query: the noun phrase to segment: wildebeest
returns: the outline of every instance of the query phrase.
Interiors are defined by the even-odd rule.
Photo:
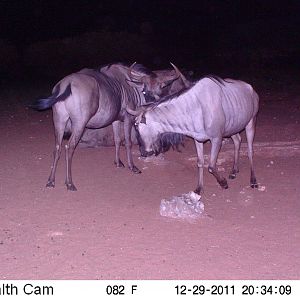
[[[72,180],[71,165],[74,151],[86,127],[87,128],[100,128],[112,124],[113,128],[115,143],[115,163],[117,167],[125,167],[119,157],[120,141],[120,122],[124,122],[125,142],[128,164],[129,168],[135,173],[140,173],[140,170],[134,165],[131,150],[132,145],[131,140],[131,129],[133,124],[134,118],[126,112],[126,106],[130,106],[134,109],[146,103],[145,95],[145,90],[147,87],[147,82],[146,78],[155,81],[156,75],[141,65],[134,64],[130,67],[120,64],[111,64],[103,67],[98,70],[89,69],[85,69],[67,76],[57,83],[53,89],[50,97],[36,101],[31,107],[40,110],[47,109],[52,107],[53,113],[53,120],[55,131],[55,145],[54,158],[50,175],[46,187],[54,187],[55,183],[55,174],[61,151],[62,140],[65,132],[71,132],[69,140],[65,147],[66,155],[66,179],[65,183],[68,190],[77,190]],[[144,81],[137,86],[136,82],[132,76],[133,73],[140,78]],[[175,78],[169,80],[165,85],[167,86],[169,81],[176,80]],[[163,89],[164,85],[159,85]]]
[[[133,70],[130,75],[132,79],[136,84],[136,88],[137,87],[144,82],[146,87],[143,91],[148,101],[157,101],[153,95],[152,89],[157,89],[161,93],[160,97],[167,95],[171,95],[180,91],[190,86],[190,82],[178,69],[174,64],[173,67],[169,69],[153,70],[154,76],[147,78],[150,76],[139,75]],[[114,142],[112,126],[107,126],[107,127],[96,129],[92,129],[86,128],[78,146],[87,147],[112,146]],[[133,143],[137,144],[136,133],[133,127],[131,136]],[[146,95],[147,84],[149,85],[150,97],[148,97],[149,93]],[[125,141],[123,130],[121,128],[122,142]],[[122,128],[124,124],[122,122],[121,127]],[[134,85],[133,81],[130,83]],[[131,68],[135,70],[135,67]],[[142,151],[141,147],[140,149],[141,153]]]
[[[234,163],[229,178],[233,179],[239,171],[239,152],[241,141],[240,132],[245,129],[248,143],[248,155],[251,167],[250,185],[254,188],[258,187],[253,165],[253,142],[255,131],[256,116],[259,108],[259,98],[257,94],[250,85],[242,81],[227,79],[224,80],[218,77],[209,76],[201,79],[188,89],[182,93],[174,96],[162,98],[158,103],[132,110],[127,108],[128,112],[136,116],[136,127],[146,151],[151,154],[154,152],[157,154],[163,150],[161,144],[161,136],[165,134],[169,134],[169,139],[173,139],[174,143],[179,140],[178,136],[185,135],[192,137],[195,142],[198,159],[197,163],[198,169],[198,183],[195,192],[200,193],[203,189],[203,168],[204,164],[203,147],[203,143],[209,139],[211,143],[211,148],[210,159],[208,169],[214,176],[222,188],[229,188],[226,179],[219,174],[216,167],[216,162],[221,146],[223,137],[231,137],[234,144]]]

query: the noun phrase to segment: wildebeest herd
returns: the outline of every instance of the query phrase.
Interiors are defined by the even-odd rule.
[[[217,158],[224,137],[231,137],[234,144],[234,163],[229,178],[234,179],[239,171],[239,153],[241,141],[240,132],[245,129],[248,145],[248,155],[251,167],[250,184],[254,189],[258,186],[253,167],[253,142],[255,131],[255,125],[259,104],[259,97],[250,85],[242,81],[228,79],[224,80],[215,76],[206,76],[195,82],[188,81],[174,64],[174,70],[166,70],[152,71],[139,64],[128,66],[118,63],[104,66],[98,69],[85,69],[67,76],[54,86],[51,97],[35,101],[32,107],[38,110],[43,110],[52,107],[55,132],[55,143],[54,158],[49,178],[46,187],[54,187],[57,164],[60,156],[63,137],[69,135],[68,141],[65,146],[66,160],[66,185],[68,190],[76,190],[72,177],[71,167],[74,151],[86,128],[101,128],[112,124],[115,144],[115,163],[117,167],[125,167],[119,157],[119,152],[121,143],[120,132],[120,122],[124,122],[125,144],[129,169],[135,173],[142,173],[134,164],[131,151],[132,146],[131,137],[131,131],[134,124],[140,151],[142,156],[156,155],[180,144],[184,136],[188,136],[194,139],[198,158],[198,182],[195,192],[200,194],[203,190],[203,168],[204,164],[203,143],[209,140],[211,144],[211,150],[208,170],[216,179],[222,188],[229,188],[226,179],[219,174],[216,167]]]

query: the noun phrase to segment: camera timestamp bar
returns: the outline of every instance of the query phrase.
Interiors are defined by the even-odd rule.
[[[94,280],[23,280],[5,280],[0,282],[0,300],[5,299],[29,299],[32,297],[35,299],[64,299],[71,298],[80,299],[85,298],[90,300],[97,299],[145,299],[159,297],[159,298],[176,299],[247,299],[300,299],[300,281],[294,280],[232,280],[160,280],[106,280],[102,281]]]

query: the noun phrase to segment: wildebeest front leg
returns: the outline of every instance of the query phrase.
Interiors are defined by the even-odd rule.
[[[195,140],[195,144],[197,153],[197,158],[198,176],[198,183],[196,188],[194,192],[198,194],[200,194],[203,190],[203,172],[204,162],[203,147],[203,143]]]
[[[250,186],[253,188],[258,188],[258,186],[254,170],[253,159],[253,143],[255,132],[255,118],[248,123],[245,129],[246,129],[246,133],[248,148],[248,156],[250,163],[251,170],[250,181]]]
[[[230,174],[229,173],[229,178],[232,179],[236,178],[236,176],[239,171],[239,154],[241,142],[241,138],[239,133],[236,134],[232,136],[231,137],[233,141],[234,145],[234,162],[232,170]]]
[[[133,122],[132,118],[128,116],[129,117],[125,117],[124,124],[125,143],[126,150],[128,163],[129,169],[135,173],[141,173],[141,171],[134,165],[132,155],[132,150],[131,131],[133,126]]]
[[[208,170],[216,179],[222,188],[227,189],[228,187],[228,185],[226,179],[218,174],[216,166],[217,159],[221,146],[222,142],[222,138],[221,137],[219,138],[215,138],[211,140],[211,150],[210,161],[209,165]]]
[[[120,152],[121,140],[121,136],[120,131],[121,121],[116,121],[112,123],[113,129],[114,140],[115,146],[115,164],[118,168],[121,167],[125,167],[123,163],[120,159]]]

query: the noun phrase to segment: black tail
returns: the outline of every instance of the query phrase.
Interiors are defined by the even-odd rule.
[[[69,83],[68,85],[63,93],[59,95],[60,90],[59,87],[59,85],[57,88],[51,96],[47,98],[36,100],[30,107],[36,110],[45,110],[53,106],[56,102],[63,101],[69,96],[72,94],[71,87],[71,86]]]

